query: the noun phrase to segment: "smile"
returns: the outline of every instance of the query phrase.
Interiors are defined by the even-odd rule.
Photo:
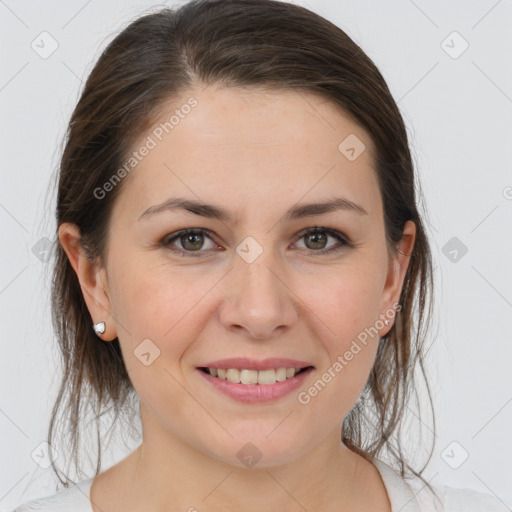
[[[226,380],[235,384],[252,385],[256,384],[261,385],[271,385],[277,382],[283,382],[312,367],[309,366],[304,368],[288,368],[282,367],[275,369],[260,370],[229,368],[225,369],[221,368],[200,368],[203,372],[208,373],[212,376],[222,380]]]
[[[262,370],[236,369],[230,368],[226,369],[202,367],[196,368],[197,373],[203,381],[208,385],[209,389],[226,396],[236,401],[246,403],[255,403],[276,401],[290,394],[298,389],[315,369],[312,365],[304,368],[282,368]],[[277,380],[278,376],[282,379],[284,371],[284,380]],[[217,375],[213,375],[216,369]],[[233,383],[230,379],[237,381]]]

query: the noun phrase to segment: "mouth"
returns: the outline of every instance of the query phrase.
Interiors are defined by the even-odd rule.
[[[251,404],[273,402],[291,395],[301,387],[315,370],[314,366],[306,363],[287,359],[271,359],[264,361],[258,361],[238,358],[213,362],[203,366],[196,367],[197,373],[210,389],[238,402]]]
[[[314,368],[311,364],[300,368],[283,366],[261,370],[246,368],[235,368],[229,367],[225,368],[215,367],[198,367],[199,370],[206,374],[218,379],[230,382],[234,384],[253,385],[272,385],[278,382],[282,382],[293,378]]]

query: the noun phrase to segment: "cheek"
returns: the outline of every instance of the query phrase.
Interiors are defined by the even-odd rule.
[[[318,329],[315,336],[319,338],[327,355],[325,362],[319,370],[317,377],[326,383],[325,395],[326,403],[337,404],[341,410],[336,410],[336,414],[347,414],[346,406],[356,401],[363,389],[375,360],[379,339],[375,329],[375,323],[378,319],[381,294],[379,286],[383,276],[372,266],[373,274],[368,267],[351,266],[336,272],[330,271],[328,277],[316,279],[313,287],[310,282],[302,284],[301,296],[306,298],[305,303],[314,317]]]
[[[130,379],[140,398],[149,406],[162,410],[172,402],[177,411],[184,407],[190,398],[176,380],[180,381],[179,372],[180,361],[189,344],[196,338],[204,327],[202,321],[200,300],[213,285],[208,278],[206,284],[201,279],[188,279],[175,270],[163,265],[151,266],[147,261],[143,264],[133,261],[123,267],[119,266],[112,271],[112,281],[116,286],[111,289],[112,311],[117,324],[119,338],[124,359]],[[144,353],[149,354],[144,362]]]
[[[312,283],[308,280],[303,282],[300,294],[309,309],[313,311],[325,328],[325,332],[330,333],[335,339],[334,343],[338,345],[342,342],[356,336],[363,330],[370,327],[378,319],[382,288],[380,270],[373,267],[366,267],[348,266],[338,271],[332,269],[324,276],[317,275]]]
[[[164,347],[166,352],[178,353],[186,348],[184,344],[200,331],[201,325],[199,314],[202,302],[208,290],[212,288],[218,280],[214,276],[194,275],[164,263],[152,264],[150,260],[141,257],[139,261],[135,259],[113,269],[112,280],[116,285],[111,294],[113,317],[122,325],[120,335],[124,344],[134,348],[148,337],[163,351]]]

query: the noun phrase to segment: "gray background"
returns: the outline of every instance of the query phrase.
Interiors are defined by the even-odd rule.
[[[481,490],[511,501],[512,464],[512,390],[511,363],[512,274],[510,270],[512,243],[512,146],[511,142],[512,92],[511,46],[512,4],[511,0],[457,1],[396,0],[384,2],[362,0],[293,2],[310,8],[344,29],[372,58],[385,77],[406,121],[425,199],[437,277],[436,318],[432,333],[436,340],[427,360],[436,406],[436,450],[425,474],[434,483]],[[55,492],[54,478],[43,462],[47,426],[58,383],[59,367],[49,316],[47,238],[53,239],[53,193],[47,193],[50,179],[56,167],[67,120],[77,100],[81,84],[108,41],[132,19],[161,5],[150,2],[81,0],[48,2],[0,0],[1,67],[0,71],[1,153],[0,221],[1,245],[0,304],[2,353],[0,415],[1,449],[0,510],[11,510],[17,503]],[[102,470],[121,459],[138,445],[138,440],[128,446],[112,445]],[[425,434],[433,427],[427,416],[421,424]],[[415,433],[410,435],[411,448],[416,446]]]

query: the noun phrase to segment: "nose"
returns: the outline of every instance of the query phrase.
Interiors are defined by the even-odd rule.
[[[229,274],[225,295],[220,308],[220,321],[227,330],[238,332],[254,339],[268,339],[291,328],[297,320],[298,316],[296,304],[297,298],[287,283],[285,274],[282,268],[270,254],[271,250],[266,250],[255,260],[250,264],[236,254],[233,270]]]

